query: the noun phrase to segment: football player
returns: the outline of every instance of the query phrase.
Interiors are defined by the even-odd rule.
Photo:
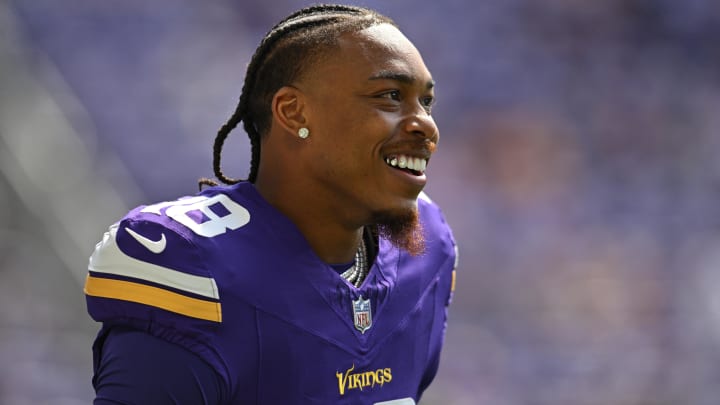
[[[208,187],[196,195],[136,208],[111,227],[91,255],[85,289],[89,314],[102,325],[93,347],[95,404],[416,404],[436,374],[453,290],[457,255],[454,238],[440,210],[423,192],[427,169],[440,135],[431,114],[435,84],[418,51],[389,18],[369,9],[339,5],[319,5],[299,10],[273,27],[261,42],[247,68],[243,90],[235,112],[216,134],[213,163],[215,176],[223,185],[201,179]],[[222,172],[220,162],[224,140],[241,121],[252,145],[251,169],[247,180],[232,179]]]

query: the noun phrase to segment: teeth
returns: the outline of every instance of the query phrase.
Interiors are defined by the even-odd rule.
[[[427,160],[422,158],[414,157],[403,155],[396,156],[385,158],[386,163],[391,166],[406,169],[408,169],[424,173],[426,169],[427,165]]]

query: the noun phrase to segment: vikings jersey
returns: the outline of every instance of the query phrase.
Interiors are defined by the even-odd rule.
[[[449,305],[452,295],[457,254],[453,237],[439,209],[423,193],[417,202],[426,241],[426,253],[414,257],[380,237],[377,256],[361,288],[354,287],[315,254],[303,236],[289,219],[267,203],[250,183],[245,182],[226,188],[210,188],[193,197],[136,208],[109,229],[91,256],[85,288],[88,310],[93,319],[104,324],[103,331],[115,326],[135,328],[189,350],[213,368],[233,404],[415,404],[437,371]],[[95,345],[103,341],[102,330]]]

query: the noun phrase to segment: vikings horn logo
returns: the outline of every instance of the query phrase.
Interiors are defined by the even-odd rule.
[[[365,299],[361,296],[356,300],[352,300],[353,311],[354,325],[357,330],[364,334],[365,331],[371,328],[372,324],[372,314],[370,301],[369,299]]]

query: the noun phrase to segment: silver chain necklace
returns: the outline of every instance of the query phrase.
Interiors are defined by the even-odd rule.
[[[360,286],[368,274],[367,251],[363,237],[361,241],[355,256],[355,262],[352,267],[342,273],[341,276],[356,287],[360,287]]]

